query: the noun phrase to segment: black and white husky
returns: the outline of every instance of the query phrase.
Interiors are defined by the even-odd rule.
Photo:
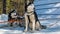
[[[41,25],[39,21],[36,13],[34,9],[34,4],[33,3],[29,3],[27,6],[27,12],[26,10],[24,17],[25,15],[25,30],[23,31],[28,31],[28,27],[29,27],[33,30],[31,31],[35,31],[37,29],[41,29]]]
[[[12,11],[11,10],[8,16],[8,19],[9,23],[7,23],[11,26],[14,26],[18,24],[16,21],[18,17],[17,16],[18,14],[14,8]],[[14,21],[15,21],[15,22],[14,23]]]

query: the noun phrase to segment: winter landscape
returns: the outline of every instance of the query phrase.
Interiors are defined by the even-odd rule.
[[[35,10],[38,15],[38,18],[40,20],[40,22],[42,25],[44,25],[48,27],[46,29],[41,29],[40,31],[36,31],[34,33],[31,33],[31,32],[23,32],[24,28],[23,27],[20,27],[18,26],[18,27],[5,27],[5,28],[0,28],[0,34],[60,34],[60,8],[53,8],[51,9],[51,7],[60,7],[60,3],[58,3],[60,0],[36,0],[34,1],[35,7],[36,8]],[[9,25],[3,21],[7,21],[8,20],[8,15],[7,14],[2,14],[0,15],[0,27],[5,25]],[[39,15],[39,14],[49,14],[49,15]],[[49,9],[44,9],[43,10],[41,8],[49,8]],[[56,15],[51,15],[51,14],[56,14]],[[42,4],[46,4],[46,5],[42,5]],[[47,19],[47,18],[51,18],[51,19]],[[49,25],[54,24],[52,26]],[[51,4],[48,4],[48,3],[51,3]],[[43,20],[40,20],[40,19],[43,19]],[[1,22],[4,22],[4,23],[1,23]],[[53,3],[55,3],[54,5]],[[39,4],[40,6],[38,6]],[[40,10],[37,10],[40,9]],[[56,3],[55,3],[56,2]],[[40,4],[41,4],[41,5]]]

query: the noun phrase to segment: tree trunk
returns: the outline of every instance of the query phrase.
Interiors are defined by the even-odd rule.
[[[6,14],[6,0],[3,0],[3,13]]]
[[[3,4],[2,0],[0,0],[0,14],[2,14],[2,10]]]
[[[25,9],[25,0],[21,0],[17,1],[18,3],[18,5],[17,10],[20,15],[23,16]]]

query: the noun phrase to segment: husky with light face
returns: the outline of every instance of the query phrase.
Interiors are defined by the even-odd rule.
[[[22,22],[21,22],[23,18],[22,19],[14,8],[12,11],[11,10],[8,16],[8,19],[9,23],[7,23],[11,26],[19,26],[17,25],[21,26]]]
[[[18,17],[15,15],[17,15],[15,10],[13,10],[11,11],[10,12],[8,16],[9,25],[12,26],[13,26],[13,22],[16,20],[14,19]]]
[[[32,31],[38,30],[42,28],[42,27],[39,21],[36,13],[34,9],[34,6],[33,1],[29,3],[29,1],[27,1],[27,10],[25,14],[25,30],[23,31],[28,31],[28,26],[31,30],[32,28]]]

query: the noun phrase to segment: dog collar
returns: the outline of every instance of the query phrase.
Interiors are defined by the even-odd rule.
[[[33,12],[27,12],[27,15],[31,15],[35,12],[31,11]]]

